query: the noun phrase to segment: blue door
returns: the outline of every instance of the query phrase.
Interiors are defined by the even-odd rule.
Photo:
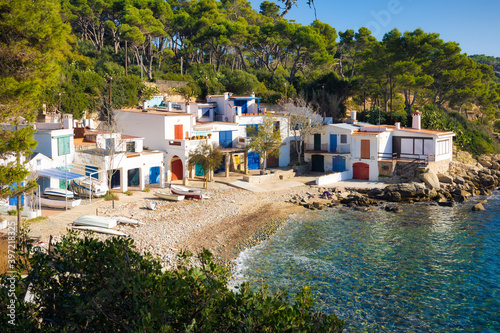
[[[150,168],[149,177],[149,183],[152,184],[160,183],[160,167],[158,166],[154,167],[152,167]]]
[[[18,205],[17,204],[17,196],[15,197],[10,197],[9,200],[9,205],[14,206]],[[8,186],[13,190],[17,188],[17,184],[15,183],[11,184]],[[20,198],[21,198],[21,202],[20,205],[23,206],[24,206],[24,195],[21,195]],[[22,181],[21,186],[25,185],[24,184]]]
[[[330,152],[337,152],[337,135],[335,134],[330,134]]]
[[[242,114],[246,114],[248,111],[247,104],[247,100],[235,100],[234,103],[235,106],[240,106],[242,110]]]
[[[332,171],[335,172],[342,172],[346,170],[346,161],[344,156],[334,156],[332,160]]]
[[[232,148],[232,131],[220,131],[219,134],[219,145],[223,148]]]
[[[202,165],[197,163],[196,165],[195,163],[195,175],[198,176],[204,176],[205,174],[205,172],[202,166]]]
[[[255,170],[259,169],[260,164],[259,166],[260,157],[258,153],[253,152],[249,152],[248,155],[248,169],[251,170]]]

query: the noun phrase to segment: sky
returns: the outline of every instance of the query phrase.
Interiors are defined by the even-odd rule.
[[[374,37],[381,41],[384,34],[396,27],[400,32],[415,30],[420,27],[424,32],[433,33],[438,33],[445,42],[452,41],[459,43],[463,53],[470,55],[477,54],[484,54],[488,56],[500,57],[500,0],[357,0],[315,0],[317,19],[334,27],[338,32],[352,29],[356,31],[363,26],[371,30]],[[297,5],[291,9],[285,18],[307,26],[315,20],[314,9],[306,4],[307,0],[297,0]],[[264,0],[249,0],[255,10],[259,11],[260,3]]]

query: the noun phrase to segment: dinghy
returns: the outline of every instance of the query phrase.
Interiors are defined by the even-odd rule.
[[[200,189],[193,189],[178,185],[171,185],[171,192],[178,195],[185,196],[185,198],[190,198],[199,199],[199,200],[203,198],[203,191]]]
[[[107,234],[119,236],[126,236],[126,234],[120,231],[97,227],[89,226],[73,226],[73,229],[79,230],[92,231]]]
[[[117,226],[117,220],[116,218],[100,216],[92,215],[85,215],[76,219],[73,223],[76,225],[90,226],[109,229],[113,228]]]
[[[93,197],[98,197],[102,196],[106,194],[108,190],[108,186],[104,182],[100,182],[94,179],[92,181],[88,179],[82,180],[75,180],[72,185],[74,191],[83,197],[88,197],[91,191]]]
[[[65,189],[55,188],[51,188],[49,187],[44,189],[43,194],[46,196],[61,197],[66,198],[74,198],[74,193],[71,191]]]
[[[162,199],[172,201],[180,201],[184,200],[185,196],[166,192],[162,191],[154,191],[156,192],[153,194]]]
[[[41,195],[40,198],[41,205],[46,207],[53,208],[59,208],[63,209],[67,207],[68,208],[72,208],[76,207],[81,204],[81,199],[67,199],[63,197],[57,197]]]

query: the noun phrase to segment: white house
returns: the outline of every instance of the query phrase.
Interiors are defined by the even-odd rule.
[[[111,188],[118,188],[123,192],[127,191],[129,186],[138,186],[142,191],[148,184],[159,184],[159,186],[164,187],[164,174],[163,153],[159,151],[144,151],[143,146],[144,138],[108,132],[88,130],[81,128],[75,128],[76,137],[75,142],[76,153],[75,156],[75,166],[74,170],[78,170],[88,176],[106,185],[110,176]]]
[[[249,114],[254,114],[263,113],[259,109],[259,102],[260,98],[255,97],[255,94],[247,95],[234,95],[226,91],[223,95],[207,95],[207,104],[215,103],[217,107],[214,120],[209,118],[210,121],[237,122],[234,117]]]
[[[427,130],[421,128],[421,113],[417,111],[413,115],[412,127],[407,128],[401,127],[399,123],[392,125],[373,125],[369,126],[358,124],[339,124],[325,125],[318,133],[306,138],[305,161],[311,161],[313,171],[332,173],[342,172],[342,179],[353,178],[374,181],[378,180],[379,175],[392,176],[396,171],[398,165],[423,164],[437,172],[444,172],[448,170],[452,157],[452,139],[455,134],[450,131]],[[330,178],[340,180],[338,175]]]

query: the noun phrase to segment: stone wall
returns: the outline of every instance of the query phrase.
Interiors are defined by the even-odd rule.
[[[293,179],[295,177],[295,173],[292,169],[287,171],[277,171],[264,175],[247,175],[243,177],[244,180],[250,183],[255,184],[260,184],[274,181],[287,180]]]

